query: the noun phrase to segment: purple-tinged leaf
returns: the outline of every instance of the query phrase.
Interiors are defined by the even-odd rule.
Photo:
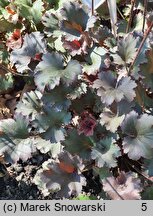
[[[128,153],[129,158],[136,160],[140,159],[141,157],[148,158],[152,158],[153,156],[153,116],[147,114],[143,114],[139,117],[137,113],[135,111],[131,111],[126,117],[122,124],[121,129],[122,127],[123,134],[125,134],[125,137],[123,141],[123,145],[124,153]]]
[[[56,192],[59,197],[64,198],[62,197],[69,198],[74,192],[76,196],[80,194],[82,190],[82,186],[86,186],[86,180],[84,176],[79,172],[82,171],[84,167],[81,160],[78,156],[73,157],[67,152],[63,152],[59,154],[58,159],[54,160],[50,159],[42,164],[43,168],[39,170],[36,174],[34,178],[34,182],[43,193],[46,196],[52,193]]]
[[[16,163],[19,159],[23,159],[21,160],[25,161],[32,156],[32,153],[36,151],[36,149],[34,145],[34,138],[29,138],[28,127],[28,121],[20,115],[16,115],[16,120],[12,119],[9,119],[3,120],[0,122],[0,126],[2,133],[0,136],[0,153],[1,155],[4,154],[5,158],[6,161],[12,163]]]
[[[142,190],[141,184],[140,181],[135,173],[129,172],[127,173],[121,172],[117,178],[111,177],[105,178],[107,179],[102,180],[103,185],[103,189],[109,196],[112,200],[137,200],[141,199],[141,197],[140,193]]]
[[[66,35],[66,36],[68,40],[72,41],[76,39],[78,40],[82,34],[84,34],[85,31],[87,31],[93,27],[95,22],[96,22],[96,17],[92,16],[90,18],[89,14],[89,10],[87,8],[80,4],[76,2],[68,2],[64,4],[63,3],[63,7],[60,11],[63,19],[60,23],[60,29],[67,34]]]
[[[118,114],[115,114],[110,111],[112,110],[107,109],[102,113],[100,115],[100,123],[102,126],[105,125],[106,129],[111,131],[111,132],[115,133],[117,129],[121,124],[123,121],[125,117],[125,115],[118,116]]]
[[[74,60],[70,60],[65,68],[63,58],[60,54],[56,53],[47,53],[43,55],[42,60],[37,66],[35,72],[35,82],[37,86],[40,91],[44,91],[45,87],[46,87],[49,89],[53,89],[60,84],[60,80],[68,86],[77,80],[77,76],[81,73],[81,66],[78,61]]]
[[[46,44],[44,40],[44,36],[42,33],[38,32],[33,32],[30,34],[26,34],[23,40],[24,40],[22,47],[19,49],[14,49],[11,54],[10,58],[11,64],[15,65],[18,72],[21,73],[22,73],[27,70],[31,70],[29,66],[30,63],[32,59],[35,59],[36,55],[46,52]]]
[[[121,80],[117,81],[117,80],[113,74],[112,72],[103,72],[105,73],[101,73],[99,76],[100,79],[95,80],[93,86],[93,88],[99,89],[97,91],[97,95],[101,97],[101,101],[106,104],[109,105],[111,105],[114,101],[119,102],[123,99],[125,99],[129,101],[130,102],[133,100],[136,95],[134,89],[137,85],[135,82],[136,81],[131,80],[130,77],[123,77]]]
[[[108,138],[104,139],[99,141],[101,142],[96,143],[96,145],[92,148],[91,157],[91,158],[95,160],[95,164],[100,168],[104,166],[104,165],[110,168],[112,167],[116,167],[117,166],[117,162],[116,158],[120,156],[121,156],[120,148],[116,145],[113,142],[115,141],[111,138]]]

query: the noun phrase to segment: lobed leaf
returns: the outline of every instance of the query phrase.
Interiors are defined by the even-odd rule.
[[[16,49],[12,51],[10,58],[11,63],[15,65],[19,73],[22,73],[27,70],[31,70],[29,66],[31,60],[35,58],[36,54],[40,54],[45,52],[46,50],[46,45],[44,40],[44,36],[42,33],[38,32],[33,32],[30,34],[26,34],[24,37],[24,41],[22,46],[20,49]]]
[[[10,163],[15,163],[20,159],[22,159],[24,161],[25,161],[32,156],[32,153],[36,151],[36,149],[34,145],[34,138],[29,138],[28,127],[28,121],[20,115],[16,115],[16,120],[12,119],[1,120],[0,125],[2,133],[0,136],[0,154],[4,154],[5,158],[6,161]]]
[[[104,165],[110,168],[112,167],[116,167],[117,166],[117,162],[116,158],[120,156],[121,156],[120,149],[118,146],[113,143],[113,139],[111,138],[108,138],[104,139],[99,141],[101,142],[96,143],[96,145],[92,148],[91,157],[91,158],[95,160],[95,164],[100,168],[104,166]]]
[[[122,130],[125,135],[125,137],[123,141],[123,145],[124,153],[128,153],[129,158],[134,159],[132,160],[137,160],[142,157],[147,158],[151,158],[153,155],[153,116],[147,114],[143,114],[139,117],[137,113],[135,111],[131,111],[126,117],[121,126]]]
[[[60,80],[65,84],[68,86],[74,82],[76,81],[77,77],[81,72],[81,65],[76,60],[72,60],[68,62],[67,66],[65,67],[63,62],[63,58],[60,54],[56,53],[47,53],[43,55],[42,60],[37,66],[35,70],[35,82],[39,90],[43,92],[46,86],[49,89],[53,89],[60,84]]]
[[[130,77],[125,77],[121,78],[118,82],[114,75],[110,72],[104,72],[99,75],[99,79],[95,80],[93,84],[93,88],[99,89],[97,91],[97,95],[101,97],[101,101],[107,105],[111,105],[114,101],[119,102],[123,99],[125,99],[129,101],[130,102],[133,100],[136,95],[134,89],[137,85]]]
[[[121,172],[117,178],[111,177],[105,178],[107,179],[102,180],[103,185],[103,189],[109,196],[112,200],[137,200],[141,199],[141,197],[140,193],[142,190],[141,184],[140,183],[140,179],[138,179],[136,174],[131,172],[125,173],[126,172]]]
[[[51,159],[47,160],[49,161],[44,162],[42,166],[43,168],[39,170],[36,174],[34,178],[34,182],[43,193],[46,196],[50,194],[51,193],[56,192],[58,196],[68,198],[74,193],[78,195],[81,193],[82,187],[86,185],[86,181],[82,174],[80,172],[83,168],[82,162],[79,157],[75,156],[76,157],[72,157],[68,152],[63,152],[59,154],[58,159],[55,160]]]

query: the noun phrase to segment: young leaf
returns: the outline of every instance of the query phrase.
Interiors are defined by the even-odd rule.
[[[93,115],[87,112],[85,112],[81,114],[81,118],[79,120],[78,133],[79,135],[83,133],[84,135],[88,136],[92,136],[94,132],[95,126],[96,128],[96,122],[97,124],[96,120]]]
[[[57,160],[50,159],[42,164],[43,168],[39,170],[38,171],[34,178],[34,182],[43,193],[45,197],[51,193],[56,192],[58,193],[56,194],[62,198],[64,198],[62,197],[69,198],[74,192],[77,196],[78,195],[80,194],[82,190],[82,186],[86,186],[86,180],[80,172],[84,167],[81,160],[78,156],[73,157],[67,152],[63,152],[59,155]]]
[[[125,135],[125,137],[123,141],[123,148],[125,153],[128,153],[129,158],[134,159],[132,160],[137,160],[142,157],[147,158],[151,158],[153,155],[153,116],[146,114],[142,114],[139,118],[138,115],[135,111],[131,111],[126,117],[121,126],[122,130]]]

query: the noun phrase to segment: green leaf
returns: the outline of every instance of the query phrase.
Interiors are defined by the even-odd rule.
[[[117,113],[116,115],[113,113],[108,109],[107,108],[105,112],[104,110],[104,112],[100,114],[100,123],[102,126],[105,125],[106,129],[111,131],[111,132],[115,133],[117,129],[121,124],[124,119],[125,115],[120,116],[119,117]]]
[[[99,89],[97,91],[97,95],[101,97],[101,101],[107,105],[111,105],[114,101],[119,102],[123,99],[125,99],[129,101],[130,102],[133,100],[136,95],[134,89],[137,85],[135,82],[136,81],[131,80],[130,77],[125,77],[121,78],[118,82],[117,80],[113,74],[112,72],[104,72],[99,75],[99,79],[95,80],[93,84],[93,88]]]
[[[151,158],[153,155],[153,116],[146,114],[142,114],[139,118],[138,115],[135,111],[131,111],[126,117],[122,124],[122,130],[126,137],[125,137],[123,141],[123,145],[124,153],[128,153],[129,158],[134,159],[132,160],[137,160],[142,157],[147,158]]]
[[[101,181],[105,178],[112,176],[112,175],[109,168],[105,166],[104,166],[100,168],[98,167],[93,167],[93,169],[94,175],[98,175],[99,176]]]
[[[44,93],[42,97],[42,100],[45,106],[55,106],[59,108],[61,110],[67,110],[71,104],[71,101],[67,98],[69,98],[68,95],[70,91],[71,93],[71,88],[69,89],[70,88],[65,88],[65,86],[64,85],[61,85],[57,86],[49,92]],[[57,96],[58,94],[58,98]]]
[[[94,26],[96,19],[94,16],[89,16],[89,10],[85,7],[77,2],[67,2],[63,4],[63,7],[60,12],[62,17],[62,19],[60,23],[60,28],[64,33],[65,31],[67,39],[71,41],[79,38],[83,32],[87,31]]]
[[[34,120],[38,113],[39,112],[40,112],[42,107],[42,103],[40,99],[41,99],[42,95],[38,90],[34,90],[36,91],[32,91],[24,93],[21,100],[19,102],[16,107],[17,109],[16,108],[16,113],[22,113],[22,115],[31,117],[31,120]]]
[[[116,64],[123,65],[131,63],[136,55],[137,46],[136,48],[137,42],[138,40],[134,38],[132,34],[130,33],[126,35],[123,38],[119,39],[117,46],[117,52],[114,54],[112,54],[114,61]]]
[[[62,144],[65,146],[65,150],[66,150],[72,154],[77,155],[78,155],[82,158],[85,159],[90,160],[90,156],[91,148],[93,144],[91,140],[88,137],[81,134],[82,135],[78,135],[77,131],[76,129],[72,129],[72,130],[68,132],[68,135],[66,139]]]
[[[68,98],[71,98],[69,99],[74,100],[81,97],[81,96],[87,92],[87,85],[84,83],[82,83],[77,87],[69,94],[68,93]]]
[[[101,142],[96,143],[96,146],[92,148],[91,157],[91,158],[95,160],[96,165],[101,168],[102,167],[105,165],[110,168],[112,167],[116,167],[117,166],[117,162],[116,158],[120,156],[121,156],[120,149],[117,145],[114,144],[114,140],[111,138],[108,138],[104,139],[99,141]]]
[[[144,75],[143,82],[145,83],[146,87],[152,88],[151,89],[153,92],[153,46],[152,49],[147,51],[146,52],[147,62],[145,63],[140,65],[140,73],[143,77]]]
[[[59,110],[55,107],[56,108],[51,107],[53,108],[48,107],[47,110],[41,112],[41,114],[38,114],[36,117],[34,123],[33,121],[34,126],[38,132],[43,133],[42,135],[45,139],[49,140],[53,143],[60,142],[60,141],[65,139],[65,134],[64,126],[68,124],[70,122],[71,118],[71,114],[68,112]]]
[[[148,187],[144,188],[144,190],[141,195],[142,195],[142,200],[153,200],[153,186]]]
[[[70,102],[72,102],[71,108],[77,112],[78,113],[80,113],[84,111],[87,107],[94,108],[96,105],[97,100],[98,102],[97,97],[88,87],[87,92],[87,93],[83,95],[79,98],[76,99]],[[100,100],[100,105],[101,105],[101,101]],[[100,106],[97,107],[101,108],[101,106]],[[97,112],[97,108],[96,106],[96,110]]]
[[[0,94],[1,94],[7,91],[8,90],[9,90],[13,87],[14,83],[14,81],[13,77],[11,73],[6,73],[4,77],[2,76],[0,76]]]
[[[0,6],[3,8],[5,8],[8,4],[9,3],[8,0],[1,0],[0,2]]]
[[[65,84],[68,86],[77,80],[77,76],[81,73],[81,66],[78,61],[74,60],[69,61],[66,67],[65,67],[63,62],[63,58],[60,54],[56,53],[47,53],[43,55],[42,60],[37,66],[35,72],[35,82],[40,91],[44,91],[45,87],[47,87],[50,89],[52,89],[59,85],[60,81],[60,80]]]
[[[19,159],[23,159],[21,160],[25,161],[32,156],[32,153],[36,151],[34,144],[34,140],[33,138],[29,138],[28,129],[28,121],[20,115],[18,115],[17,117],[16,115],[16,120],[12,119],[10,119],[2,120],[0,123],[0,127],[3,133],[0,136],[0,154],[4,154],[5,158],[6,161],[12,163],[16,163]]]
[[[149,177],[153,177],[153,158],[149,159],[145,159],[144,162],[144,166],[145,174],[146,172],[148,176],[149,174]]]
[[[58,154],[60,154],[62,152],[63,148],[61,144],[59,143],[52,143],[48,140],[45,140],[39,137],[35,139],[35,144],[37,149],[41,151],[40,152],[44,154],[49,153],[50,153],[50,155],[54,158],[58,156]]]
[[[57,16],[52,11],[48,11],[43,15],[42,20],[42,22],[44,26],[45,26],[44,31],[47,35],[48,37],[52,36],[56,36],[56,35],[59,31],[59,21]]]
[[[89,75],[93,74],[91,75],[93,75],[97,73],[97,71],[99,71],[102,64],[102,58],[103,60],[105,53],[106,55],[106,50],[104,48],[100,47],[96,47],[91,50],[90,51],[88,55],[88,56],[85,57],[86,61],[86,62],[83,66],[83,71],[87,73]]]
[[[96,200],[98,199],[94,196],[82,194],[81,194],[75,198],[73,199],[76,200]]]
[[[37,24],[41,21],[42,15],[43,10],[44,10],[43,6],[44,4],[42,0],[36,0],[33,2],[30,0],[15,0],[14,4],[18,6],[19,10],[21,16],[24,17],[30,21],[32,20]]]

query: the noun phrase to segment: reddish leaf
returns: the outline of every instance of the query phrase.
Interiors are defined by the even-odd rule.
[[[13,33],[8,39],[6,43],[6,46],[10,49],[19,49],[20,48],[22,44],[22,40],[21,33],[20,29],[16,29]]]
[[[79,126],[78,131],[79,135],[83,133],[87,136],[92,136],[94,131],[94,129],[96,126],[96,119],[90,114],[86,112],[84,114],[83,112],[81,119],[79,121]]]
[[[67,173],[73,173],[75,171],[75,167],[74,166],[61,161],[59,164],[59,168]]]

